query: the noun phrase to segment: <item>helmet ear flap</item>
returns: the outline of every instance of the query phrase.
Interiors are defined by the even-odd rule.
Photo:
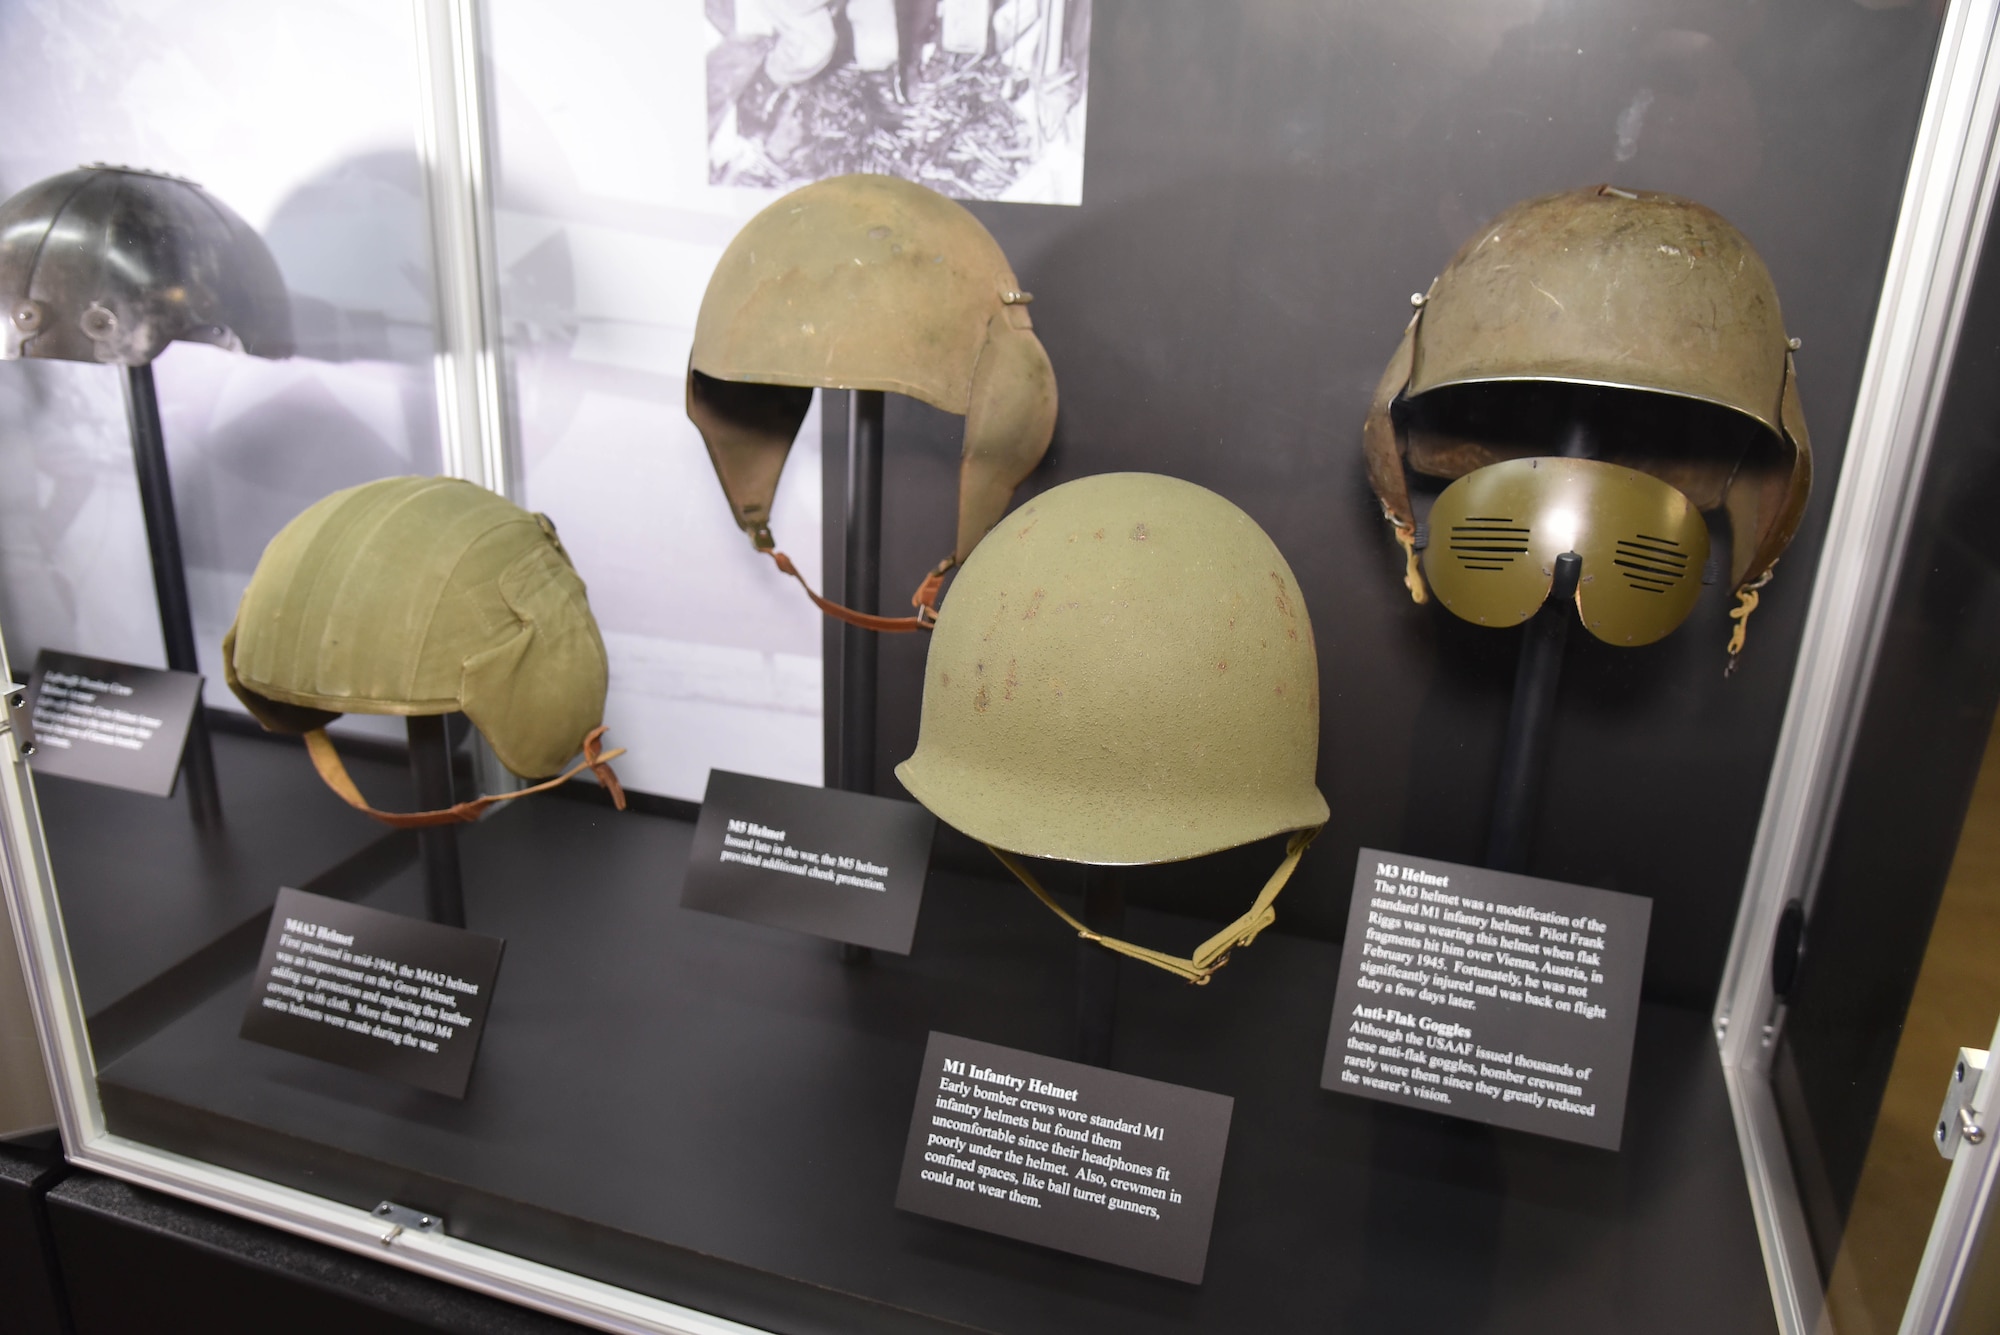
[[[713,466],[737,522],[761,550],[773,546],[768,525],[777,486],[788,453],[811,404],[811,388],[738,382],[709,377],[690,366],[687,379],[687,412],[704,439]]]
[[[987,338],[975,367],[965,424],[955,557],[960,563],[1009,509],[1015,489],[1041,462],[1051,441],[1057,410],[1057,387],[1048,354],[1030,329],[1016,327],[1002,312],[989,323]]]
[[[464,712],[508,769],[523,777],[538,778],[561,771],[586,733],[602,720],[608,684],[608,662],[601,636],[582,596],[581,580],[553,544],[538,544],[517,558],[498,578],[499,591],[521,624],[518,634],[465,660],[460,695]]]

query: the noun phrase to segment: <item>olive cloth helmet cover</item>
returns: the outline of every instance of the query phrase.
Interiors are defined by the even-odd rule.
[[[622,794],[598,746],[608,681],[607,656],[582,583],[549,522],[472,483],[450,478],[395,477],[336,492],[309,507],[274,536],[257,565],[223,645],[226,683],[252,714],[271,731],[306,734],[324,778],[351,803],[390,824],[433,824],[472,819],[500,796],[461,804],[450,812],[390,817],[359,801],[337,760],[322,729],[340,714],[433,715],[462,710],[508,769],[529,779],[556,773],[580,750],[590,764],[622,807]]]
[[[1529,381],[1559,382],[1670,395],[1731,409],[1761,426],[1740,458],[1622,456],[1615,440],[1600,458],[1656,475],[1683,492],[1701,510],[1725,509],[1733,532],[1730,583],[1749,603],[1798,528],[1811,486],[1811,455],[1792,358],[1770,274],[1745,237],[1711,209],[1676,196],[1596,186],[1526,201],[1506,210],[1467,242],[1422,298],[1376,390],[1363,437],[1371,483],[1409,556],[1406,580],[1415,601],[1425,601],[1405,469],[1451,480],[1511,456],[1554,449],[1511,450],[1491,442],[1411,431],[1399,411],[1403,403],[1452,386]]]
[[[277,264],[257,233],[239,216],[192,181],[123,167],[91,166],[53,176],[0,203],[0,358],[29,357],[137,365],[150,364],[173,339],[204,342],[270,359],[293,353],[290,298]]]
[[[1006,510],[1014,489],[1040,461],[1052,439],[1057,385],[1047,355],[1033,332],[1025,294],[996,242],[970,211],[928,188],[887,176],[858,174],[824,180],[785,195],[751,220],[729,245],[709,282],[696,323],[686,399],[738,524],[794,576],[767,527],[779,476],[816,386],[902,393],[965,418],[955,549],[914,601],[926,612],[944,572],[965,557]],[[914,629],[918,619],[854,617],[875,629]],[[814,597],[831,615],[845,612]]]
[[[938,618],[928,653],[917,748],[895,771],[912,796],[946,822],[984,843],[1050,907],[1088,939],[1199,982],[1274,919],[1271,904],[1329,811],[1315,784],[1319,722],[1317,661],[1312,631],[1294,575],[1269,537],[1234,504],[1195,484],[1150,473],[1090,476],[1052,489],[1007,516],[971,554]],[[1185,959],[1096,935],[1058,907],[1016,855],[1104,865],[1158,864],[1196,857],[1292,831],[1285,861],[1246,913]]]

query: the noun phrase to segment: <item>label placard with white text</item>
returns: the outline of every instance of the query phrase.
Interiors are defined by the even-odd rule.
[[[37,774],[54,775],[165,797],[172,793],[192,719],[201,697],[202,679],[198,674],[137,666],[45,649],[38,656],[27,696],[35,749],[30,764]]]
[[[929,1039],[896,1201],[904,1210],[1190,1283],[1202,1280],[1234,1100],[1224,1096],[932,1031]]]
[[[1336,1000],[1320,1083],[1324,1088],[1615,1150],[1620,1144],[1651,907],[1648,898],[1364,848],[1359,855]]]
[[[796,784],[711,769],[683,880],[680,906],[906,955],[911,949],[936,827],[936,817],[912,802]]]
[[[504,946],[503,940],[288,888],[280,890],[240,1032],[242,1038],[355,1069],[371,1072],[456,1098],[464,1097],[483,1031]]]

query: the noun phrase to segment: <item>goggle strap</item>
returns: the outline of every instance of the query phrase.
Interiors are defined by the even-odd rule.
[[[623,747],[604,752],[601,739],[607,728],[600,724],[583,739],[583,758],[559,776],[511,793],[482,796],[447,808],[411,813],[386,812],[373,807],[358,790],[325,729],[314,729],[303,735],[313,765],[326,785],[352,807],[375,820],[396,829],[413,829],[474,822],[493,805],[553,789],[588,768],[593,771],[620,811],[626,808],[624,790],[608,762],[627,753]]]

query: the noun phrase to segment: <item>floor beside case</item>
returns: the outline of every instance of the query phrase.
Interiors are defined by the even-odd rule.
[[[1770,1332],[1774,1321],[1724,1091],[1704,1016],[1649,1006],[1641,1015],[1624,1151],[1614,1154],[1323,1092],[1317,1088],[1339,948],[1269,933],[1204,989],[1126,966],[1114,1052],[1116,1069],[1234,1096],[1235,1111],[1205,1283],[1193,1288],[897,1212],[891,1200],[929,1030],[1070,1056],[1074,941],[1022,892],[993,882],[935,875],[911,956],[846,967],[833,945],[675,907],[689,825],[575,802],[538,799],[464,834],[469,927],[508,940],[480,1060],[463,1103],[237,1040],[247,973],[105,1069],[101,1088],[112,1130],[367,1207],[384,1198],[443,1214],[455,1235],[781,1331],[924,1330],[941,1321],[991,1331],[1577,1330]],[[1171,944],[1199,925],[1134,911],[1129,936]],[[414,914],[422,901],[413,875],[400,875],[368,902]]]
[[[146,1033],[150,1014],[213,989],[216,970],[236,968],[245,942],[252,962],[263,935],[261,923],[282,884],[348,895],[377,883],[412,856],[414,844],[351,810],[320,783],[301,744],[214,730],[212,738],[225,816],[219,829],[195,825],[183,794],[166,799],[40,774],[35,785],[80,991],[100,1061]],[[360,759],[349,762],[358,784],[386,805],[406,800],[410,780],[399,765]]]

